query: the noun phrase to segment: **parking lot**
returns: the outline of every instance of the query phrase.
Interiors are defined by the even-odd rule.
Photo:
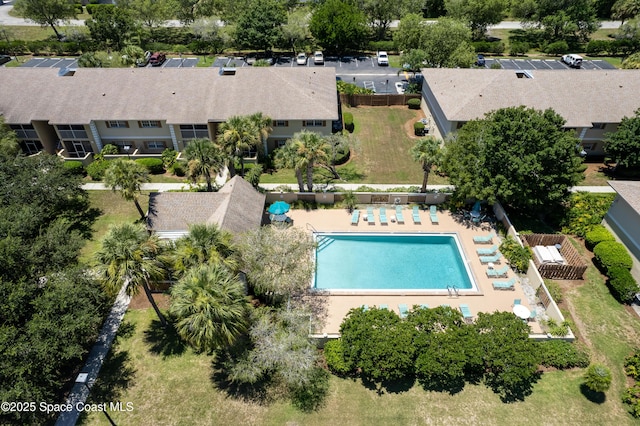
[[[400,93],[412,74],[392,67],[384,66],[378,66],[374,56],[348,56],[342,57],[326,56],[323,64],[314,64],[311,56],[307,61],[306,65],[297,65],[295,57],[285,55],[275,58],[272,67],[335,67],[336,76],[342,80],[372,90],[376,93]],[[491,68],[493,64],[499,64],[501,69],[518,70],[574,70],[559,60],[555,59],[503,59],[485,58],[485,68]],[[41,67],[72,68],[77,67],[77,60],[73,58],[34,58],[20,66],[25,67]],[[230,56],[223,56],[216,59],[212,65],[214,67],[244,67],[249,66],[244,57]],[[159,67],[170,68],[195,67],[199,60],[196,56],[183,58],[169,58]],[[614,66],[603,60],[584,60],[581,70],[613,70]]]

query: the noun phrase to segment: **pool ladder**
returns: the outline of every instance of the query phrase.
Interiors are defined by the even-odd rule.
[[[456,285],[448,285],[447,288],[447,292],[448,290],[449,297],[459,297],[459,291]]]

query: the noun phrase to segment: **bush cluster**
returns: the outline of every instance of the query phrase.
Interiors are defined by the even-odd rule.
[[[576,345],[562,340],[550,340],[537,343],[542,365],[559,369],[582,368],[586,368],[590,362],[588,353]]]
[[[567,234],[571,234],[583,237],[595,226],[600,224],[613,201],[615,194],[598,194],[583,192],[573,193],[570,199],[569,208],[562,222],[562,233]]]
[[[374,94],[373,90],[362,87],[356,85],[351,83],[347,83],[343,81],[337,81],[337,88],[339,93],[351,95],[352,94]]]
[[[421,102],[420,99],[414,98],[407,100],[407,104],[409,108],[410,109],[420,109]]]
[[[183,162],[177,161],[170,166],[168,170],[174,175],[180,177],[182,177],[186,175],[186,170],[185,165]]]
[[[586,47],[585,51],[588,55],[593,56],[605,55],[612,56],[618,56],[622,55],[626,56],[639,50],[640,46],[637,40],[633,39],[617,39],[615,40],[590,40]]]
[[[81,161],[78,161],[75,160],[71,161],[67,161],[63,163],[64,168],[68,170],[70,173],[82,176],[86,176],[86,172],[83,165]]]
[[[628,269],[621,267],[613,267],[608,270],[608,274],[609,279],[607,283],[612,294],[616,299],[622,303],[631,303],[635,294],[640,290],[634,278]]]
[[[606,241],[615,241],[614,237],[608,229],[602,225],[596,225],[590,231],[586,233],[585,238],[585,244],[588,249],[593,251],[594,247],[601,242]]]
[[[523,273],[527,272],[529,265],[529,261],[531,258],[531,252],[527,247],[523,247],[511,237],[507,236],[501,244],[499,250],[505,257],[513,268]]]
[[[608,275],[611,268],[621,267],[630,270],[633,265],[632,260],[624,245],[616,241],[603,241],[596,245],[593,250],[595,258],[594,259],[596,265],[604,274]]]
[[[324,356],[328,367],[331,372],[339,376],[343,376],[349,373],[351,370],[350,366],[345,362],[342,344],[342,340],[340,339],[327,341],[324,347]]]
[[[94,11],[100,8],[114,7],[114,5],[110,4],[87,4],[86,7],[87,13],[91,15],[95,12]]]
[[[633,353],[626,358],[624,363],[625,373],[636,381],[636,383],[625,391],[622,398],[623,403],[628,404],[630,413],[636,418],[640,418],[640,382],[637,381],[640,379],[640,349],[636,349]]]
[[[500,41],[493,42],[483,41],[478,41],[472,43],[476,53],[487,53],[491,54],[500,55],[504,53],[505,49],[505,44]]]
[[[106,170],[110,164],[109,161],[103,160],[97,160],[89,164],[86,169],[87,173],[91,178],[92,180],[97,181],[101,181],[103,178]]]
[[[391,51],[395,51],[396,47],[395,46],[395,42],[392,40],[381,40],[379,41],[370,41],[368,45],[369,50],[373,52],[384,51],[390,53]]]
[[[346,130],[350,132],[351,134],[354,130],[354,127],[353,114],[349,112],[344,112],[343,115],[343,122]]]
[[[146,167],[150,174],[160,174],[164,173],[164,164],[161,158],[143,158],[135,160],[138,163]]]
[[[511,42],[509,48],[509,54],[513,56],[517,56],[526,54],[529,51],[530,47],[528,43],[524,42]]]

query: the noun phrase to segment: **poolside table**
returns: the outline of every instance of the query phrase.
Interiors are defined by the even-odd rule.
[[[521,304],[514,305],[513,312],[517,317],[518,317],[525,320],[529,318],[531,314],[530,310],[525,306]]]

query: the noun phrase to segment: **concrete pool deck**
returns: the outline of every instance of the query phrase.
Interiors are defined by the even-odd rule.
[[[375,205],[374,209],[376,221],[374,226],[363,220],[362,210],[366,210],[366,205],[361,211],[360,219],[357,225],[351,225],[351,215],[345,209],[307,210],[293,209],[288,214],[293,221],[293,225],[309,232],[313,230],[320,232],[421,232],[425,233],[436,232],[457,233],[464,253],[478,286],[478,292],[466,294],[462,291],[458,297],[445,294],[417,294],[408,290],[404,294],[376,292],[372,294],[330,294],[326,296],[327,306],[327,317],[321,330],[315,330],[320,334],[334,335],[339,333],[340,324],[350,309],[358,307],[364,304],[371,307],[387,304],[388,308],[398,313],[398,304],[405,304],[410,308],[414,305],[427,304],[431,308],[446,304],[457,310],[460,304],[467,304],[474,316],[479,312],[512,311],[515,299],[520,299],[522,304],[530,309],[541,309],[530,305],[519,278],[511,269],[506,278],[488,278],[486,274],[487,265],[481,263],[475,249],[490,247],[490,244],[474,244],[473,237],[477,235],[485,235],[493,230],[488,223],[477,225],[460,221],[448,211],[438,211],[439,224],[431,224],[429,211],[420,211],[421,224],[413,224],[411,210],[404,206],[403,213],[405,224],[390,221],[394,212],[388,211],[391,206]],[[514,291],[493,289],[492,281],[497,280],[505,281],[515,276],[518,280]],[[381,225],[379,221],[379,207],[387,207],[388,225]],[[533,334],[542,333],[541,325],[537,322],[529,322]],[[497,269],[506,263],[503,257],[501,262],[496,264]],[[499,244],[500,240],[494,237],[494,243]]]

